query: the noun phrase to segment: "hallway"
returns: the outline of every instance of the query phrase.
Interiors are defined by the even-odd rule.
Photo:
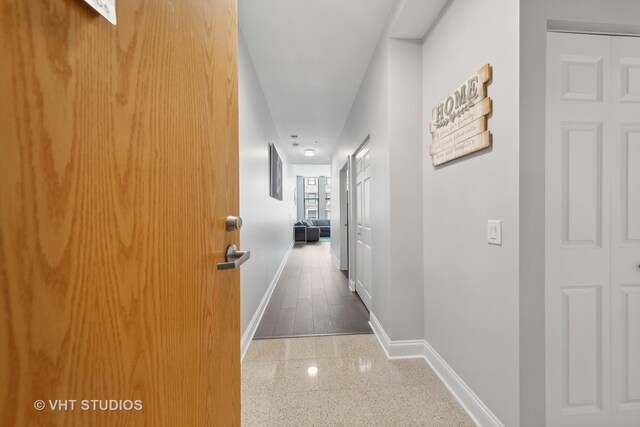
[[[337,267],[331,258],[328,242],[295,244],[275,289],[255,335],[254,339],[330,334],[361,333],[372,333],[369,324],[369,314],[358,295],[349,290],[347,277]]]
[[[242,426],[324,425],[329,426],[344,425],[461,426],[475,425],[423,359],[401,360],[388,360],[374,335],[368,334],[253,341],[242,366]]]

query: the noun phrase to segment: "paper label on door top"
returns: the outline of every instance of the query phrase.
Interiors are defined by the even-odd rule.
[[[116,18],[116,0],[85,0],[85,2],[91,6],[103,16],[110,22],[114,25],[117,23]]]

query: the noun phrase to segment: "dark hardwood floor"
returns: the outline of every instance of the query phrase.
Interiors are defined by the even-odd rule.
[[[255,335],[253,339],[329,334],[368,333],[373,332],[368,324],[369,313],[357,294],[349,290],[347,276],[339,270],[331,258],[329,242],[296,244],[285,266]]]

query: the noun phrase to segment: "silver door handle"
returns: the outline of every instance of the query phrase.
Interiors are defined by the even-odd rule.
[[[228,246],[226,253],[226,262],[217,264],[217,269],[219,270],[236,269],[250,258],[250,251],[239,251],[236,246],[232,244]]]

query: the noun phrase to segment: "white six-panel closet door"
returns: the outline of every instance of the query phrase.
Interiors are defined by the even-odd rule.
[[[611,287],[612,309],[611,323],[612,329],[612,426],[640,426],[640,37],[612,37],[612,149],[613,153],[612,178],[611,262],[612,276]]]
[[[547,420],[549,426],[640,426],[640,226],[640,38],[549,33],[547,55],[546,172],[546,312]]]

